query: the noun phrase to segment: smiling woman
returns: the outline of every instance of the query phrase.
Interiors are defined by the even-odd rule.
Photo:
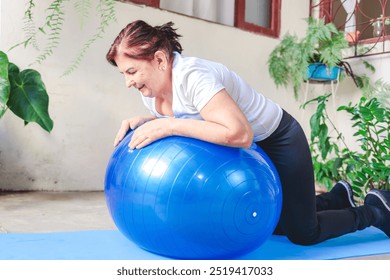
[[[131,118],[123,122],[115,140],[115,145],[121,141],[128,130],[137,128],[133,133],[128,145],[132,149],[141,149],[161,139],[171,136],[183,136],[225,146],[240,148],[248,148],[255,144],[261,148],[269,156],[276,168],[281,181],[283,197],[283,204],[281,216],[275,232],[286,235],[292,242],[303,245],[310,245],[373,225],[378,227],[390,237],[390,192],[382,191],[369,192],[366,205],[358,207],[354,206],[351,186],[345,181],[338,182],[330,192],[315,196],[314,175],[311,156],[307,139],[299,123],[277,104],[258,92],[238,75],[220,63],[194,57],[187,57],[181,54],[182,48],[178,40],[179,36],[171,23],[153,27],[140,19],[126,26],[120,33],[112,45],[107,55],[108,61],[119,68],[125,77],[127,86],[137,88],[145,106],[149,109],[151,116]]]
[[[253,132],[246,118],[220,83],[216,83],[211,79],[207,77],[207,68],[199,61],[194,64],[192,58],[186,63],[179,58],[182,48],[178,41],[179,35],[174,31],[172,22],[157,27],[153,27],[140,20],[131,23],[124,28],[115,40],[106,56],[108,61],[117,67],[124,76],[128,87],[135,87],[140,91],[143,101],[154,117],[177,117],[197,120],[191,120],[193,125],[189,125],[189,120],[184,123],[178,119],[162,118],[153,122],[149,122],[136,132],[130,144],[132,148],[141,148],[159,139],[173,134],[197,138],[203,140],[232,146],[249,147],[253,138]],[[117,138],[123,137],[129,128],[133,129],[144,123],[145,118],[137,118],[141,123],[133,121],[123,122]],[[211,106],[214,102],[216,107],[223,103],[226,109],[222,114],[215,114]],[[218,133],[217,135],[205,133],[204,128],[205,124]],[[178,87],[186,87],[188,96],[181,96]],[[206,92],[201,89],[206,87],[211,83],[216,85]],[[198,87],[192,83],[202,80],[204,85]],[[222,71],[227,71],[222,65],[217,65]],[[209,122],[200,122],[201,118]],[[191,105],[192,99],[196,102]],[[229,77],[233,73],[227,73]],[[230,114],[234,112],[234,117]]]
[[[141,21],[137,21],[130,24],[118,35],[106,57],[109,62],[118,68],[120,72],[124,75],[127,87],[134,87],[140,91],[144,97],[156,97],[156,103],[159,110],[163,115],[173,116],[169,94],[172,90],[168,75],[171,71],[165,71],[171,69],[173,52],[177,52],[181,53],[182,48],[178,40],[179,35],[175,33],[172,27],[173,23],[168,23],[158,28],[154,28],[146,25]],[[155,92],[161,93],[161,95],[167,98],[160,98]]]

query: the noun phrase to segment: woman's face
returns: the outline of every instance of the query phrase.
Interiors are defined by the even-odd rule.
[[[169,84],[169,76],[166,75],[166,66],[162,65],[162,61],[155,56],[152,61],[134,59],[122,54],[118,54],[115,60],[116,63],[120,72],[124,75],[127,88],[135,87],[143,96],[148,97],[157,97],[163,94]]]

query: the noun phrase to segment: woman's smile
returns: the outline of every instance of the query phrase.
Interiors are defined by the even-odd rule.
[[[145,87],[144,83],[142,86],[138,87],[137,86],[138,91],[140,91]]]

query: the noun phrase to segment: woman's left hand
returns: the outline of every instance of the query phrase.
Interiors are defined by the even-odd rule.
[[[160,119],[155,119],[148,122],[140,126],[135,130],[129,145],[130,149],[139,149],[144,147],[158,140],[172,135],[170,127],[172,119],[170,118],[158,118]]]

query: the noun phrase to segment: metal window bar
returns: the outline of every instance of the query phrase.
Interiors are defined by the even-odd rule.
[[[310,0],[310,15],[325,18],[325,22],[333,22],[339,30],[344,30],[347,22],[350,28],[355,29],[355,32],[346,33],[346,37],[350,44],[352,50],[350,54],[347,58],[369,56],[390,53],[390,1],[386,0],[378,0],[376,1],[370,0],[364,3],[364,0],[352,0],[352,3],[355,2],[353,12],[348,15],[343,5],[347,2],[351,2],[351,0]],[[369,13],[363,4],[370,5],[376,5],[375,16],[371,10]],[[339,20],[343,18],[346,20]]]

